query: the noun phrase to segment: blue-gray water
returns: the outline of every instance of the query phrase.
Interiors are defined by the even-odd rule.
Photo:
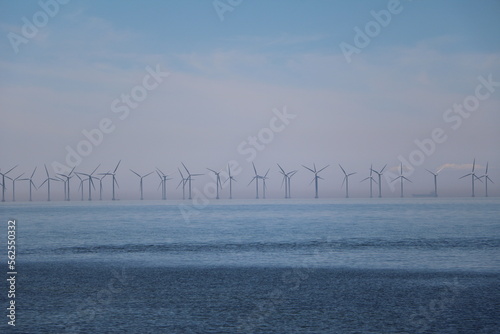
[[[191,207],[189,202],[164,201],[105,202],[1,203],[2,220],[17,219],[17,314],[15,331],[8,327],[5,315],[0,330],[21,333],[89,333],[93,332],[172,333],[497,333],[500,326],[500,199],[473,199],[409,198],[395,199],[212,201],[206,206]],[[7,305],[7,285],[1,294],[3,305]]]

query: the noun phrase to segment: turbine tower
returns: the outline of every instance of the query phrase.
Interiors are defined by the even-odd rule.
[[[176,189],[180,186],[181,182],[182,183],[183,195],[183,200],[185,200],[185,186],[187,182],[187,181],[186,177],[185,179],[180,169],[178,167],[178,170],[181,176],[181,180],[178,185]]]
[[[112,200],[116,200],[115,193],[115,183],[117,187],[119,187],[118,183],[116,179],[116,172],[121,162],[121,160],[120,160],[113,171],[114,172],[101,173],[98,175],[111,175],[112,177]]]
[[[459,178],[460,179],[464,178],[468,176],[471,176],[472,188],[472,197],[475,197],[474,184],[475,179],[477,179],[482,182],[480,178],[475,174],[475,158],[473,161],[472,169],[471,173],[469,173]]]
[[[17,167],[17,165],[8,170],[7,172],[3,173],[0,172],[0,174],[2,177],[2,183],[1,181],[2,187],[2,202],[5,202],[5,188],[6,190],[5,182],[5,178],[7,174]],[[7,177],[7,178],[11,179],[8,177]]]
[[[47,188],[48,194],[47,201],[50,201],[50,181],[61,181],[58,179],[50,177],[48,170],[45,164],[44,165],[47,177],[44,181],[38,188],[41,188],[47,181]]]
[[[314,173],[314,177],[311,183],[314,181],[315,183],[315,198],[318,198],[318,179],[323,179],[318,174],[329,166],[330,165],[328,165],[324,167],[319,170],[317,170],[315,164],[313,164],[313,168],[315,169],[312,169],[303,165],[302,166],[307,169],[313,173]]]
[[[84,181],[76,172],[75,174],[80,181],[79,187],[78,190],[81,190],[81,201],[85,200],[84,199],[83,186]]]
[[[152,174],[154,172],[150,172],[142,176],[136,172],[131,169],[129,170],[132,172],[140,178],[140,200],[143,200],[143,179],[148,176]]]
[[[263,199],[267,198],[266,197],[266,179],[268,179],[268,177],[267,176],[270,170],[269,168],[268,170],[264,176],[262,177],[261,177],[263,184]]]
[[[23,175],[25,174],[23,173],[21,174],[15,178],[10,180],[12,180],[13,187],[12,189],[13,193],[12,197],[12,201],[15,202],[15,182]]]
[[[373,173],[372,164],[370,167],[370,172],[369,176],[359,182],[362,182],[368,180],[370,180],[370,198],[374,197],[372,195],[372,184],[374,181],[377,185],[377,181],[373,178],[372,173]]]
[[[78,174],[79,174],[87,176],[87,178],[89,185],[89,189],[88,193],[89,195],[88,200],[90,201],[92,200],[91,195],[91,186],[95,189],[94,182],[93,184],[93,179],[99,179],[96,177],[92,175],[96,172],[95,171],[100,167],[100,163],[90,174],[79,172],[75,173]]]
[[[485,197],[488,197],[488,181],[492,183],[494,183],[488,175],[488,161],[487,163],[485,173],[485,174],[478,178],[480,178],[480,179],[484,177],[485,179]]]
[[[66,174],[64,174],[58,173],[59,176],[66,178],[65,186],[68,188],[65,188],[65,199],[66,201],[70,201],[70,178],[72,177],[71,173],[72,174],[75,168],[74,166],[73,169],[71,169],[70,173]]]
[[[228,180],[229,182],[229,188],[230,192],[229,199],[232,199],[232,181],[236,181],[232,175],[231,174],[230,166],[228,163],[228,178],[224,181],[224,185]]]
[[[347,174],[343,167],[339,164],[339,166],[344,174],[344,178],[341,186],[342,188],[345,182],[346,188],[346,198],[349,198],[348,189],[348,184],[349,176],[356,174],[356,172],[351,173]]]
[[[400,175],[391,181],[392,182],[397,181],[395,180],[400,179],[401,191],[401,196],[399,197],[403,198],[404,197],[403,192],[403,180],[408,180],[406,181],[413,182],[404,176],[403,175],[403,167],[401,162],[400,169]]]
[[[219,184],[222,189],[222,182],[221,184],[220,173],[222,172],[216,172],[216,171],[209,168],[206,169],[212,172],[216,175],[216,199],[219,199]]]
[[[191,182],[193,178],[193,176],[200,176],[204,174],[191,174],[185,165],[181,162],[181,163],[186,171],[188,175],[187,180],[189,188],[189,198],[187,199],[191,200],[192,199]]]
[[[383,171],[384,171],[387,165],[387,164],[379,171],[377,171],[373,169],[370,169],[378,175],[378,182],[379,192],[379,196],[377,197],[381,198],[382,197],[381,188],[381,183],[382,185],[381,178],[382,174],[383,176]]]
[[[32,186],[34,186],[36,190],[37,188],[35,184],[32,179],[36,171],[37,167],[35,167],[34,170],[31,175],[30,178],[24,178],[20,180],[30,181],[29,182],[29,192],[30,196],[29,197],[29,201],[32,201]]]
[[[260,179],[264,178],[258,174],[254,163],[252,162],[253,167],[255,175],[251,180],[247,186],[251,184],[254,180],[256,184],[256,199],[260,198],[259,197],[258,192],[258,183],[259,179]]]
[[[102,200],[102,195],[103,185],[102,180],[107,176],[105,175],[101,176],[100,178],[96,177],[95,178],[99,180],[99,200]]]
[[[426,170],[433,175],[434,181],[434,197],[438,197],[437,186],[437,177],[440,172],[443,168],[442,168],[435,172],[435,173],[427,169]]]
[[[169,175],[168,174],[164,174],[159,168],[156,168],[156,171],[161,181],[159,187],[161,186],[162,188],[162,200],[166,200],[167,198],[167,187],[166,189],[167,182],[165,181],[170,180],[173,178],[168,178]]]

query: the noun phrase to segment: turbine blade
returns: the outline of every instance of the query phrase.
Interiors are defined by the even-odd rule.
[[[252,162],[253,168],[256,176],[257,175],[258,175],[257,171],[256,170],[255,164]]]
[[[285,174],[285,172],[282,167],[278,164],[277,164],[283,174]]]
[[[95,171],[99,168],[101,164],[99,164],[93,171],[93,172],[89,174],[92,175],[93,175]]]
[[[15,166],[11,168],[11,169],[4,173],[4,175],[8,174],[10,172],[18,166],[19,165],[15,165]]]
[[[348,175],[347,174],[341,165],[339,164],[340,167],[344,174],[344,175]]]
[[[131,169],[129,170],[139,177],[141,177],[139,174]]]
[[[187,168],[182,161],[181,163],[185,169],[189,176],[190,173]]]
[[[47,177],[49,177],[49,173],[47,168],[45,164],[44,165]]]
[[[34,178],[33,177],[36,171],[37,167],[35,167],[33,172],[30,178]],[[75,168],[74,166],[73,170]]]
[[[117,173],[116,172],[121,162],[121,160],[120,160],[114,170],[113,173]]]
[[[248,186],[255,180],[257,176],[254,176],[251,180],[247,186]]]
[[[379,173],[382,174],[385,169],[387,166],[387,164],[385,165],[384,166]]]
[[[303,167],[314,173],[316,172],[310,168],[303,165],[302,164]]]
[[[322,171],[328,167],[330,166],[328,165],[324,167],[318,171],[316,172],[318,173]]]

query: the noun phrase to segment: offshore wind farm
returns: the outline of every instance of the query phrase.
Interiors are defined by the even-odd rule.
[[[118,200],[118,183],[116,178],[121,159],[116,165],[113,171],[99,172],[100,164],[90,173],[84,173],[72,168],[68,174],[58,173],[59,177],[52,178],[45,164],[46,179],[41,179],[38,187],[33,180],[37,167],[34,168],[30,178],[20,178],[26,173],[23,172],[14,178],[8,176],[17,166],[8,170],[4,173],[0,173],[4,179],[0,186],[4,195],[8,191],[12,191],[12,200],[15,201],[15,181],[29,181],[28,192],[23,192],[21,197],[17,195],[17,201],[32,201],[34,191],[39,192],[45,184],[47,190],[46,201],[54,200],[54,193],[58,194],[56,200],[71,201],[71,190],[80,192],[82,201],[85,192],[87,201],[92,201],[92,191],[98,191],[99,196],[98,200]],[[199,187],[194,186],[198,197],[202,196],[208,199],[218,199],[222,198],[231,199],[235,197],[241,199],[249,198],[248,194],[242,186],[233,189],[234,171],[231,176],[231,169],[229,165],[219,171],[207,168],[210,174],[199,180]],[[397,197],[397,191],[390,186],[399,179],[399,197],[404,198],[403,183],[412,181],[404,175],[405,167],[401,162],[398,169],[399,174],[392,173],[390,178],[382,179],[386,165],[379,171],[373,170],[373,164],[369,168],[369,176],[359,180],[359,184],[369,180],[369,196],[362,191],[362,184],[357,185],[357,198],[373,197],[373,182],[378,188],[378,197],[382,198],[382,187],[387,193],[385,197]],[[160,180],[156,188],[152,183],[146,189],[152,200],[167,200],[167,180],[173,180],[177,183],[177,178],[170,174],[164,173],[157,167],[155,170],[142,175],[131,169],[129,170],[139,178],[139,200],[144,200],[144,187],[143,180],[151,174],[156,173]],[[490,192],[495,184],[488,173],[489,163],[484,166],[485,170],[484,174],[480,176],[475,173],[476,165],[476,159],[470,166],[471,172],[451,181],[461,182],[459,180],[467,177],[471,177],[471,198],[476,196],[477,181],[483,189],[480,196],[489,197],[488,188],[490,182]],[[183,162],[177,167],[180,177],[177,189],[182,185],[182,193],[175,193],[171,188],[169,198],[193,200],[193,192],[191,181],[205,174],[191,174]],[[407,191],[406,197],[438,197],[437,176],[448,167],[444,165],[433,172],[428,169],[423,169],[432,175],[432,184],[425,175],[421,175],[418,183],[426,183],[426,188],[419,187],[417,191],[428,190],[428,192],[412,192],[409,196]],[[274,182],[273,197],[278,199],[277,187],[284,190],[284,198],[291,198],[291,178],[298,173],[298,169],[286,172],[278,162],[277,168],[271,172],[281,174],[282,178],[281,183]],[[254,174],[247,186],[255,183],[255,199],[265,199],[269,181],[270,167],[263,176],[257,172],[256,166],[252,163]],[[313,196],[307,195],[304,191],[298,198],[319,197],[319,180],[323,181],[325,188],[335,189],[333,182],[329,183],[318,174],[329,166],[317,170],[315,163],[312,168],[301,166],[315,175],[309,184],[314,186]],[[345,189],[345,198],[349,198],[349,178],[357,172],[348,172],[339,164],[343,175],[341,187]],[[447,197],[465,197],[469,195],[464,187],[458,192],[449,193]],[[51,190],[50,181],[63,182],[62,192]],[[121,195],[123,199],[133,199],[131,189],[121,189]],[[207,190],[207,187],[215,187],[215,194]],[[340,197],[339,192],[327,197]],[[463,164],[461,169],[468,168],[469,164]],[[98,190],[95,186],[94,180],[98,181]],[[3,196],[3,201],[9,201],[8,197]],[[122,182],[127,185],[124,174]],[[378,180],[374,178],[374,174],[378,176]],[[112,177],[105,181],[106,176]],[[170,169],[176,169],[174,164]],[[69,187],[72,181],[74,187]],[[108,184],[108,190],[103,189]],[[10,185],[6,180],[11,180]],[[38,200],[44,200],[38,196]],[[186,172],[182,173],[181,168]]]

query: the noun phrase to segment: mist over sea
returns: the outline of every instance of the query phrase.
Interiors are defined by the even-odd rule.
[[[5,318],[0,327],[0,332],[33,333],[439,333],[496,333],[500,327],[500,198],[418,198],[382,199],[235,200],[214,200],[204,207],[193,207],[189,201],[124,201],[1,203],[2,220],[17,219],[17,261],[16,328],[9,327]],[[2,291],[2,304],[6,305],[6,295]]]

